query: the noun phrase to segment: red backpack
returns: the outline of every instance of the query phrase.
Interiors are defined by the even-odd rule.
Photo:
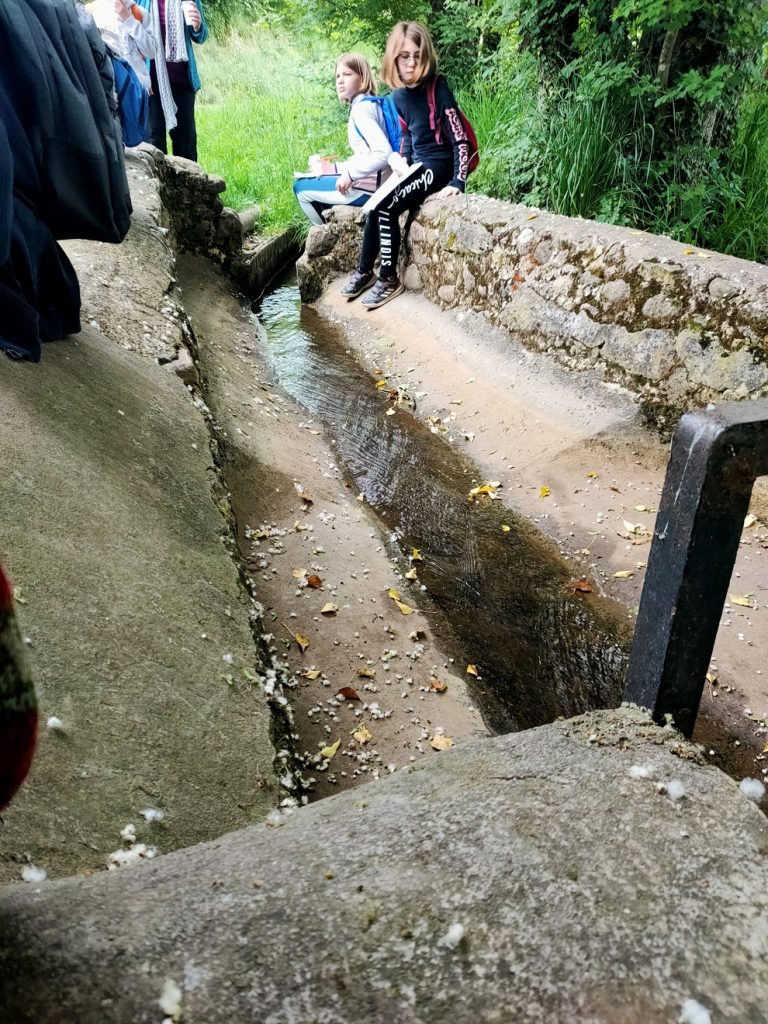
[[[430,127],[435,133],[436,142],[442,145],[442,120],[437,111],[435,95],[438,75],[434,75],[426,86],[426,94],[430,115]],[[462,110],[457,106],[457,112],[466,133],[469,151],[468,174],[474,172],[479,164],[479,153],[476,135],[471,123]]]

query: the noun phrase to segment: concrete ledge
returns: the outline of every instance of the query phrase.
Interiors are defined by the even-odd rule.
[[[701,764],[697,752],[672,731],[656,729],[639,711],[626,709],[586,716],[440,753],[431,762],[363,789],[333,797],[265,825],[109,875],[5,890],[0,897],[0,962],[6,982],[0,995],[0,1017],[18,1023],[54,1019],[61,1024],[131,1024],[161,1018],[157,1002],[168,983],[178,986],[178,1017],[188,1024],[268,1021],[272,1024],[394,1024],[510,1022],[517,1024],[673,1024],[686,998],[703,1004],[718,1024],[763,1024],[768,993],[768,933],[762,895],[768,887],[768,822],[725,775]],[[663,786],[674,779],[685,795],[674,801]],[[647,768],[649,778],[630,777],[631,766]]]

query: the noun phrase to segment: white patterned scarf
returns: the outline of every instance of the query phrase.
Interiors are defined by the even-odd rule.
[[[166,0],[165,7],[166,16],[165,55],[154,61],[160,98],[167,129],[169,131],[177,126],[176,109],[167,72],[166,62],[188,62],[182,0]],[[151,7],[153,27],[157,41],[163,39],[160,20],[159,5],[156,0],[152,0]]]

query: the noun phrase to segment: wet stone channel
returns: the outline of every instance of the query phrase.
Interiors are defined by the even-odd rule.
[[[404,406],[393,404],[348,349],[343,330],[300,302],[297,287],[288,284],[267,295],[256,309],[275,375],[281,387],[313,416],[331,437],[346,480],[362,495],[396,543],[406,566],[408,553],[416,546],[423,555],[413,593],[402,587],[403,599],[427,612],[434,632],[459,665],[476,664],[479,678],[467,676],[472,694],[489,729],[497,733],[532,727],[595,708],[615,706],[620,702],[630,636],[625,610],[608,598],[573,591],[574,567],[561,556],[553,543],[500,501],[484,496],[469,502],[468,493],[479,481],[475,465]]]

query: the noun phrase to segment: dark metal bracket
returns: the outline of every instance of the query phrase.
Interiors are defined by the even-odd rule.
[[[768,473],[768,400],[726,404],[682,416],[674,436],[638,614],[623,700],[648,708],[659,724],[670,714],[679,730],[691,737],[755,479]]]

